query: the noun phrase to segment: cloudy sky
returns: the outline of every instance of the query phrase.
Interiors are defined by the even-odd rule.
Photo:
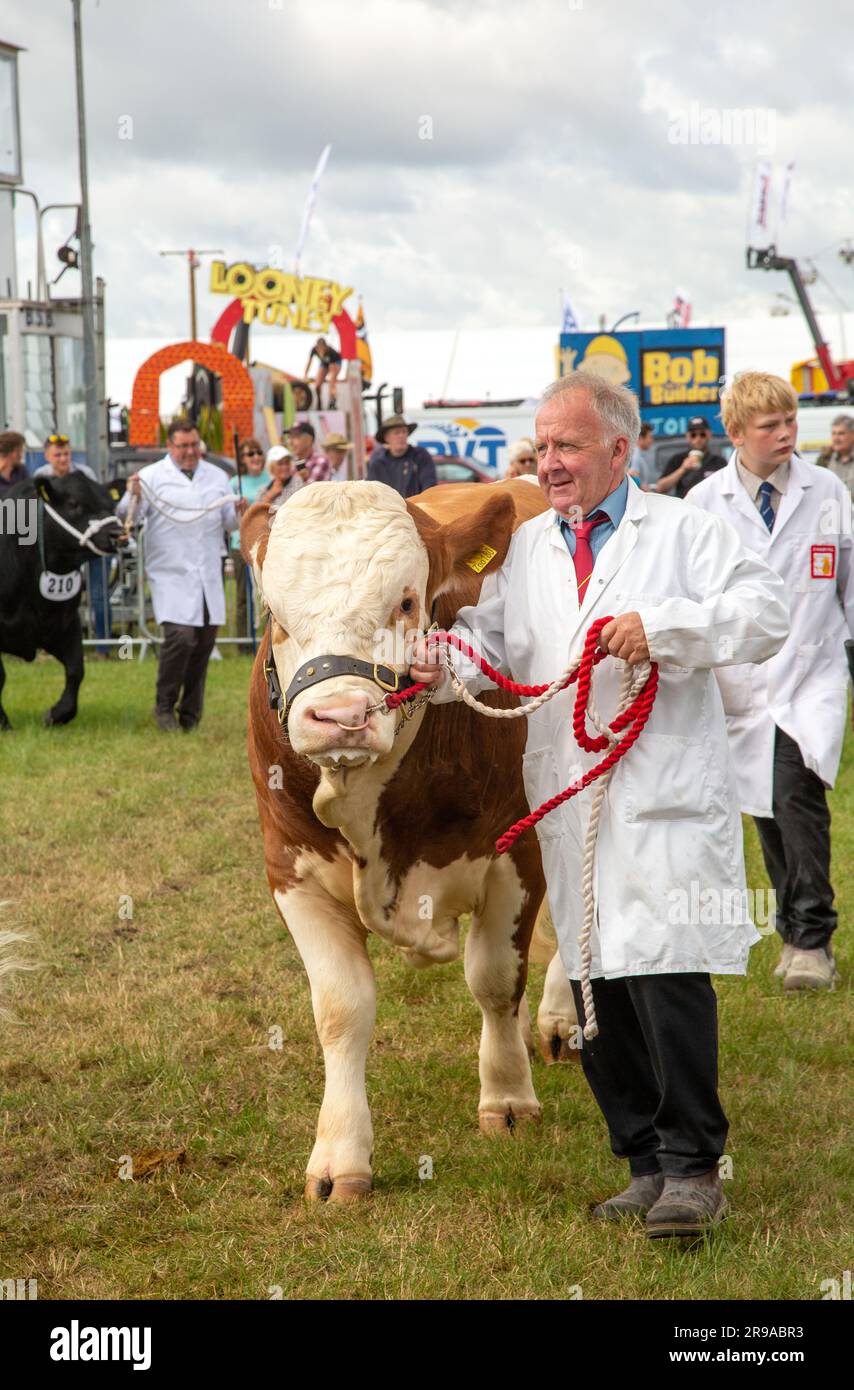
[[[811,257],[825,277],[813,291],[820,308],[854,307],[854,269],[839,261],[838,248],[854,231],[854,191],[846,170],[852,148],[854,55],[836,0],[706,0],[705,4],[665,0],[370,0],[84,0],[85,77],[96,270],[108,280],[109,332],[122,336],[185,337],[188,319],[185,266],[157,252],[188,245],[223,248],[227,260],[291,260],[313,167],[325,142],[333,144],[302,271],[343,280],[360,290],[371,330],[557,325],[559,288],[566,287],[584,328],[638,308],[645,319],[663,318],[678,286],[689,292],[699,323],[767,311],[786,278],[743,269],[750,182],[757,144],[704,143],[725,111],[754,111],[756,132],[778,171],[792,159],[796,167],[782,249]],[[78,197],[71,7],[67,0],[0,0],[0,39],[20,44],[25,180],[45,204]],[[201,337],[227,301],[206,291],[207,274],[199,271]],[[48,246],[49,267],[65,229],[56,222]],[[293,352],[301,369],[308,339],[299,334]]]

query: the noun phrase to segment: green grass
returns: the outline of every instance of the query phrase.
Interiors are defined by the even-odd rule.
[[[602,1229],[588,1221],[587,1205],[621,1185],[625,1169],[609,1153],[603,1123],[578,1067],[534,1067],[544,1122],[504,1140],[486,1139],[476,1129],[478,1010],[464,984],[461,964],[413,972],[381,940],[370,943],[378,979],[379,1015],[367,1073],[375,1130],[375,1194],[359,1208],[307,1205],[300,1194],[322,1089],[322,1066],[302,964],[269,898],[245,749],[246,657],[211,665],[205,719],[197,735],[165,738],[149,723],[155,667],[148,661],[88,665],[78,720],[66,729],[44,730],[39,719],[62,685],[55,662],[9,663],[5,703],[16,730],[0,740],[1,926],[30,932],[42,969],[16,980],[11,999],[21,1024],[0,1032],[0,1278],[38,1278],[40,1298],[265,1298],[278,1285],[286,1298],[562,1298],[577,1284],[586,1298],[818,1299],[820,1282],[850,1268],[851,1163],[850,1159],[851,903],[854,869],[850,744],[834,802],[834,878],[842,918],[836,946],[844,981],[833,996],[784,996],[770,974],[779,952],[773,938],[754,949],[748,980],[720,979],[721,1088],[731,1125],[731,1217],[709,1243],[692,1249],[647,1239],[640,1227]],[[135,1183],[114,1176],[122,1155],[185,1146],[188,1162]],[[765,884],[753,829],[748,826],[749,884]],[[544,971],[534,966],[529,996],[535,1009]],[[420,1156],[433,1158],[433,1180],[418,1180]],[[268,1028],[283,1029],[283,1050],[269,1050]],[[125,894],[133,898],[132,920],[118,912]]]

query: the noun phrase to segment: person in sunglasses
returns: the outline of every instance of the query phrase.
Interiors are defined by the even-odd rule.
[[[230,484],[232,492],[245,498],[249,506],[260,499],[264,492],[272,486],[271,479],[265,469],[265,455],[261,444],[256,438],[248,438],[239,445],[239,477],[232,478]],[[236,587],[236,632],[238,637],[250,636],[248,618],[246,565],[240,550],[240,534],[238,529],[230,532],[229,545],[229,555],[232,560]]]
[[[65,478],[70,472],[79,471],[97,482],[96,475],[87,464],[73,462],[70,440],[66,434],[53,433],[46,438],[43,452],[45,461],[34,473],[35,477],[45,476],[53,478]]]
[[[727,465],[724,458],[709,451],[711,432],[707,421],[702,417],[695,417],[689,420],[687,432],[687,448],[669,460],[655,486],[655,491],[684,498],[690,489]]]

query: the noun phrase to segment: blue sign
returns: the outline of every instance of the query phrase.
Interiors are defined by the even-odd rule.
[[[702,416],[714,434],[724,435],[720,414],[719,399],[725,376],[725,330],[721,328],[680,328],[606,333],[560,333],[559,369],[561,377],[581,368],[595,372],[613,384],[625,385],[638,396],[642,421],[652,424],[656,437],[685,435],[689,418]]]

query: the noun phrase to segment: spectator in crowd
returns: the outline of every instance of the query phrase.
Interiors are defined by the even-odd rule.
[[[655,442],[654,430],[650,423],[642,423],[637,445],[633,453],[628,471],[628,475],[636,481],[643,491],[652,490],[657,480],[652,452],[652,447]]]
[[[281,445],[270,448],[267,454],[267,468],[273,480],[267,491],[259,500],[267,500],[271,511],[275,511],[304,485],[303,477],[304,465],[297,462],[292,454]]]
[[[16,432],[10,431],[0,434],[0,496],[17,484],[25,480],[28,475],[23,462],[24,451],[26,442],[24,436]]]
[[[347,459],[347,453],[353,450],[353,446],[342,433],[332,432],[325,437],[322,445],[324,453],[330,466],[332,479],[346,481],[346,470],[344,466]]]
[[[304,470],[303,477],[305,483],[328,481],[332,475],[328,459],[316,446],[315,430],[310,423],[303,421],[294,424],[289,431],[290,448],[298,468],[301,464]]]
[[[265,461],[263,447],[257,439],[249,438],[240,443],[238,464],[241,477],[232,478],[230,484],[232,492],[245,498],[248,507],[260,499],[271,486],[271,480],[264,467]],[[240,550],[240,534],[238,529],[231,532],[229,539],[229,553],[232,559],[236,593],[236,633],[239,638],[251,635],[248,614],[247,587],[251,580],[247,578],[247,567]]]
[[[726,466],[725,460],[709,450],[711,435],[709,425],[703,417],[694,417],[689,421],[687,433],[688,448],[672,457],[664,468],[661,476],[654,485],[658,493],[672,493],[681,498],[685,497],[688,491],[710,475]]]
[[[58,433],[53,433],[47,437],[43,450],[45,463],[35,470],[34,477],[65,478],[71,471],[79,471],[97,482],[96,475],[87,464],[73,462],[69,436]]]
[[[370,457],[367,472],[367,480],[386,483],[405,497],[413,496],[437,484],[436,468],[432,455],[424,447],[411,445],[408,438],[418,426],[414,423],[407,423],[402,415],[391,415],[377,430],[377,445]]]
[[[101,661],[110,657],[110,648],[102,643],[111,636],[112,627],[109,605],[109,583],[110,561],[105,557],[93,556],[88,562],[88,595],[94,618],[95,636],[103,645],[96,645],[95,654]],[[95,473],[87,464],[73,462],[69,436],[59,433],[53,433],[45,440],[44,453],[45,463],[35,470],[34,477],[64,478],[74,471],[79,471],[97,482]]]
[[[329,408],[334,408],[336,400],[336,385],[341,370],[342,358],[340,353],[326,342],[325,338],[319,337],[316,341],[309,356],[305,371],[306,376],[309,375],[314,358],[318,358],[319,366],[315,380],[319,405],[321,401],[321,388],[326,380],[329,384]]]
[[[763,666],[733,664],[716,669],[725,709],[742,812],[754,815],[768,874],[776,896],[776,926],[784,944],[776,973],[787,989],[832,989],[837,975],[830,939],[838,923],[830,874],[830,818],[826,794],[838,772],[847,715],[847,671],[844,641],[854,634],[854,547],[848,523],[850,494],[832,472],[808,463],[796,454],[798,396],[787,381],[764,372],[743,372],[722,396],[722,418],[736,451],[728,466],[691,491],[690,502],[725,519],[738,533],[741,540],[785,581],[790,614],[789,633],[781,650]]]
[[[537,476],[537,459],[533,440],[528,437],[523,437],[510,446],[508,453],[508,464],[506,474],[506,478],[514,478],[525,475]]]
[[[854,493],[854,417],[847,415],[840,415],[833,419],[831,433],[831,446],[821,452],[816,461],[818,465],[828,467],[840,479],[850,492]]]
[[[162,732],[192,731],[201,720],[208,663],[215,644],[217,628],[226,618],[220,547],[223,528],[234,531],[247,504],[245,498],[233,498],[223,469],[201,458],[199,433],[192,421],[182,416],[172,421],[167,431],[167,455],[132,475],[117,511],[120,518],[126,516],[132,495],[138,499],[137,519],[146,521],[145,565],[156,619],[165,632],[159,655],[154,716]]]

